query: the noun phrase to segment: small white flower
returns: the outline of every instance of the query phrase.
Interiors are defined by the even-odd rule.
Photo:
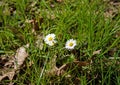
[[[75,49],[74,48],[76,45],[76,40],[71,39],[67,41],[65,45],[65,48],[69,50]]]
[[[45,43],[51,46],[53,46],[56,42],[55,38],[55,34],[51,33],[53,34],[48,34],[44,39]]]

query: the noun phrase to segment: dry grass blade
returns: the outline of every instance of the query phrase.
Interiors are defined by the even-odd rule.
[[[109,57],[109,59],[113,60],[114,59],[120,59],[120,57]]]
[[[101,50],[102,49],[95,51],[94,50],[93,55],[100,54]]]

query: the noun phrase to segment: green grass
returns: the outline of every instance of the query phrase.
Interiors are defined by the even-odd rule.
[[[54,0],[13,0],[7,1],[9,0],[2,0],[3,4],[0,7],[0,23],[2,23],[0,26],[0,55],[7,54],[11,55],[20,47],[28,43],[31,45],[27,50],[29,55],[25,62],[25,67],[21,67],[21,71],[17,74],[12,82],[18,85],[23,85],[27,84],[34,85],[57,85],[61,84],[66,85],[109,85],[120,85],[120,72],[119,59],[110,60],[109,57],[120,57],[120,36],[116,37],[116,33],[120,33],[120,14],[118,10],[118,15],[113,18],[104,16],[105,11],[109,8],[108,6],[108,2],[104,2],[103,0],[64,0],[61,3]],[[53,63],[49,62],[53,60],[54,56],[57,56],[56,62],[58,67],[59,67],[67,63],[72,63],[76,59],[80,61],[92,61],[91,65],[81,67],[77,66],[71,64],[71,65],[66,71],[64,75],[59,76],[49,75],[44,72],[51,69]],[[55,33],[57,42],[53,47],[46,45],[42,38],[50,33]],[[67,40],[72,38],[77,40],[77,45],[73,51],[69,51],[64,48]],[[40,50],[36,45],[37,36],[40,35],[40,42],[44,45]],[[31,20],[31,19],[35,20],[34,26],[32,23],[26,23],[26,20]],[[93,56],[93,52],[101,49],[101,53]],[[6,84],[10,81],[6,80],[2,80],[2,84]],[[33,28],[35,29],[37,34],[32,33]],[[16,11],[9,12],[12,7]],[[33,66],[29,66],[29,62],[33,62]],[[69,74],[72,76],[69,78],[65,78]],[[35,6],[31,6],[31,4],[36,2]],[[52,3],[55,7],[50,7]]]

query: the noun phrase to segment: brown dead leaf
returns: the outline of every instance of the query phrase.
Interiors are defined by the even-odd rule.
[[[74,61],[73,63],[79,66],[79,67],[84,66],[90,65],[90,61]]]
[[[28,58],[28,53],[26,52],[26,48],[24,47],[19,47],[21,48],[17,49],[15,57],[15,62],[14,69],[16,69],[16,70],[20,68],[20,67],[23,63],[25,60],[27,56]],[[28,43],[26,46],[29,47]]]
[[[35,19],[34,18],[32,25],[33,23],[33,29],[34,31],[39,30],[39,28],[38,21]]]
[[[4,75],[0,76],[0,81],[6,77],[8,77],[10,81],[11,80],[12,80],[15,74],[15,70],[13,69],[8,72],[6,73],[3,72],[2,74]]]
[[[14,63],[14,59],[12,59],[10,60],[3,65],[6,67],[13,67]]]
[[[26,57],[28,57],[28,53],[26,52],[26,48],[30,47],[29,46],[29,44],[26,45],[17,49],[15,56],[15,58],[13,57],[8,59],[10,60],[4,63],[4,67],[1,69],[0,70],[0,75],[1,73],[0,77],[0,81],[4,79],[6,77],[10,78],[9,79],[9,80],[13,80],[14,75],[18,72],[20,68],[24,61],[25,61]],[[4,59],[5,58],[1,59],[4,60]],[[12,84],[12,82],[9,83]]]
[[[32,34],[33,32],[36,36],[36,31],[38,31],[40,29],[39,24],[41,25],[42,22],[43,24],[43,18],[42,17],[38,17],[40,18],[36,20],[35,18],[30,20],[28,19],[26,19],[25,23],[32,24]]]
[[[105,17],[108,18],[112,19],[113,18],[117,16],[115,15],[118,15],[120,8],[120,1],[118,0],[111,0],[106,2],[108,2],[108,4],[106,10],[104,14]]]

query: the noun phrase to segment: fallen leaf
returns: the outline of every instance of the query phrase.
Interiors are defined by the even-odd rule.
[[[21,48],[17,49],[15,57],[15,64],[14,69],[16,69],[16,70],[20,68],[20,67],[23,63],[25,60],[27,56],[28,58],[28,53],[26,52],[26,48],[24,47],[19,47]],[[28,44],[25,46],[29,47]]]
[[[17,49],[15,56],[16,57],[9,57],[11,58],[7,57],[1,58],[0,60],[6,60],[4,59],[8,58],[10,59],[6,62],[2,64],[4,64],[4,67],[2,69],[0,68],[1,69],[0,72],[1,76],[0,74],[0,81],[1,81],[6,77],[10,78],[9,79],[9,80],[13,80],[13,78],[15,75],[19,70],[21,66],[24,62],[26,58],[27,56],[28,58],[28,53],[26,52],[26,48],[30,47],[29,46],[29,44],[26,45]],[[10,82],[9,85],[13,85],[15,83]]]
[[[90,62],[88,61],[74,61],[73,63],[79,66],[79,67],[84,66],[90,65]]]
[[[7,71],[6,73],[7,70],[3,71],[2,70],[2,75],[0,77],[0,81],[6,77],[8,77],[10,81],[11,80],[12,80],[15,74],[15,70],[14,69],[10,70],[8,68],[8,73]]]

